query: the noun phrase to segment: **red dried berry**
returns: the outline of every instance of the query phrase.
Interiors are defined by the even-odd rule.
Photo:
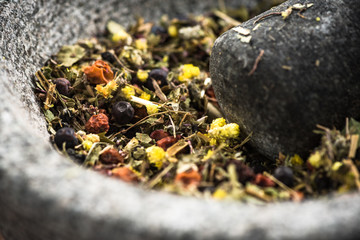
[[[113,148],[112,148],[103,152],[99,157],[100,161],[104,163],[122,163],[124,160],[124,156],[119,153],[119,151]]]
[[[275,183],[269,178],[261,174],[257,174],[255,177],[254,183],[259,186],[264,187],[274,187],[275,185]]]
[[[251,181],[254,179],[255,175],[253,169],[246,165],[243,161],[239,161],[233,160],[234,161],[230,161],[229,164],[233,164],[235,165],[238,179],[242,184],[244,184],[249,181]]]
[[[103,113],[99,113],[99,114],[91,116],[91,117],[88,121],[85,126],[86,131],[88,132],[97,134],[98,133],[107,132],[109,129],[108,117],[104,114]]]
[[[179,140],[180,136],[177,136],[176,138],[172,136],[168,136],[168,137],[163,138],[158,141],[157,141],[156,145],[164,149],[165,151]]]
[[[161,139],[169,136],[169,134],[163,130],[161,129],[153,131],[150,135],[150,138],[154,139],[155,141],[159,141]]]

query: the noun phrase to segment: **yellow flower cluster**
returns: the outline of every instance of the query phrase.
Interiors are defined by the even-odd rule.
[[[149,115],[153,114],[158,113],[158,106],[153,104],[147,104],[146,106],[145,104],[147,111],[148,115]]]
[[[126,31],[123,26],[120,25],[115,22],[111,21],[108,24],[108,29],[112,34],[111,39],[113,42],[117,42],[127,40],[132,37]]]
[[[96,142],[100,142],[100,137],[96,134],[87,134],[85,137],[85,139],[90,141],[94,143]]]
[[[185,82],[194,78],[200,75],[200,69],[192,64],[186,64],[181,67],[181,71],[178,77],[178,80],[181,82]]]
[[[151,146],[146,149],[147,157],[150,163],[153,164],[159,169],[162,167],[163,162],[165,158],[165,152],[161,147],[155,146]]]
[[[97,92],[97,93],[107,99],[107,98],[111,98],[114,96],[110,95],[118,88],[118,86],[115,80],[113,80],[109,82],[104,86],[100,84],[98,86],[97,84],[95,88]]]
[[[140,96],[140,98],[148,101],[151,99],[151,95],[145,92],[142,92]]]
[[[302,158],[297,154],[294,155],[294,156],[290,158],[290,163],[294,166],[302,166],[304,162]]]
[[[121,89],[122,94],[127,100],[131,100],[131,97],[134,96],[135,96],[135,90],[134,88],[129,86],[126,86]]]
[[[137,74],[137,78],[142,82],[143,82],[143,83],[147,81],[149,75],[147,71],[142,70],[138,70]]]
[[[213,121],[210,126],[210,131],[209,129],[208,134],[211,139],[210,138],[210,143],[211,145],[215,145],[218,143],[222,143],[229,139],[233,139],[238,137],[240,132],[239,125],[235,123],[226,124],[226,123],[225,119],[221,118],[220,118],[213,120]]]
[[[214,119],[211,124],[210,127],[211,130],[216,128],[225,126],[226,124],[226,120],[223,118],[216,118],[218,119]]]
[[[309,158],[308,159],[308,160],[311,165],[312,166],[316,168],[318,168],[322,166],[323,164],[322,158],[322,154],[318,151],[314,152],[316,153],[311,154]]]
[[[83,148],[88,151],[91,149],[92,145],[96,142],[100,142],[100,137],[96,134],[88,134],[83,138],[85,139],[82,143]]]
[[[135,40],[135,48],[137,48],[139,50],[147,50],[148,46],[147,44],[147,40],[145,38],[142,38]]]
[[[170,25],[168,28],[168,34],[172,37],[176,37],[178,34],[178,30],[176,26],[174,25]]]
[[[215,199],[219,199],[218,200],[224,199],[228,195],[226,191],[222,189],[218,189],[213,193],[212,197]]]
[[[205,161],[209,159],[213,156],[214,152],[213,150],[208,150],[207,154],[204,156],[203,161]]]

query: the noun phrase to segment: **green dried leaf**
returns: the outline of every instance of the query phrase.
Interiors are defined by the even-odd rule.
[[[105,132],[101,133],[99,133],[98,136],[100,137],[100,141],[103,142],[108,143],[114,145],[115,145],[115,142],[111,141],[108,137],[105,136]]]
[[[50,124],[55,118],[55,117],[53,113],[49,110],[45,110],[44,113],[46,119]]]
[[[138,133],[140,132],[136,133],[136,140],[137,138],[140,142],[145,143],[150,143],[152,140],[149,136],[148,134]]]
[[[100,153],[102,149],[101,146],[97,145],[89,152],[89,153],[86,158],[84,162],[84,165],[87,166],[94,166],[98,160],[99,158]]]
[[[57,59],[61,64],[62,65],[66,67],[71,67],[74,63],[78,61],[85,56],[86,52],[84,48],[83,48],[78,45],[70,45],[66,46],[63,46],[60,51],[57,55]]]

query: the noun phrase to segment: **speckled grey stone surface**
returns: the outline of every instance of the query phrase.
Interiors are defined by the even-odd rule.
[[[352,0],[325,0],[321,1],[301,0],[291,0],[276,8],[240,25],[251,30],[251,43],[244,43],[240,41],[238,32],[230,30],[217,39],[211,58],[210,69],[217,98],[227,117],[230,121],[240,123],[243,134],[247,135],[253,132],[251,142],[253,146],[266,156],[273,159],[281,152],[287,154],[299,153],[306,157],[319,142],[320,136],[313,133],[317,124],[329,127],[336,126],[339,130],[344,127],[346,117],[360,118],[360,103],[359,99],[360,85],[360,29],[359,25],[360,17],[360,1]],[[296,10],[285,20],[280,15],[272,15],[256,23],[254,22],[261,17],[272,12],[280,12],[297,3],[315,3],[312,7],[301,13],[303,17],[299,16]],[[253,75],[248,76],[261,49],[265,52]],[[320,21],[315,20],[319,17]]]
[[[90,36],[103,27],[106,20],[111,18],[127,24],[133,14],[140,14],[149,19],[156,18],[163,12],[174,14],[190,11],[202,11],[218,1],[139,1],[99,1],[85,0],[67,1],[61,5],[59,1],[0,1],[0,229],[6,240],[53,240],[64,239],[69,240],[122,239],[349,239],[359,234],[360,215],[359,194],[349,195],[329,200],[311,201],[300,204],[287,203],[281,204],[273,204],[261,207],[244,205],[233,202],[220,202],[175,196],[159,192],[147,192],[138,188],[81,168],[56,153],[48,143],[44,120],[42,119],[31,89],[33,73],[49,56],[57,51],[61,45],[72,43],[79,38]],[[232,1],[237,4],[245,1]],[[256,1],[247,1],[254,5]]]

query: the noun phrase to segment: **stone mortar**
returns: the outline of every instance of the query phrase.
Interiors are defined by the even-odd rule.
[[[81,168],[58,154],[49,144],[45,121],[42,117],[32,91],[34,73],[50,55],[56,53],[61,45],[74,43],[79,38],[91,36],[102,29],[107,19],[113,19],[125,24],[132,20],[132,15],[140,15],[150,20],[156,19],[163,13],[168,13],[173,16],[190,12],[201,12],[217,4],[217,0],[207,1],[163,1],[159,0],[105,1],[100,2],[91,0],[62,1],[4,1],[0,1],[0,209],[0,230],[6,240],[49,239],[85,240],[100,239],[286,239],[350,239],[360,233],[360,207],[357,203],[360,199],[358,194],[345,195],[337,198],[308,201],[300,204],[291,203],[271,204],[264,206],[251,206],[233,202],[221,202],[176,196],[159,192],[148,192],[138,188]],[[257,1],[231,1],[233,5],[244,3],[255,5]]]

